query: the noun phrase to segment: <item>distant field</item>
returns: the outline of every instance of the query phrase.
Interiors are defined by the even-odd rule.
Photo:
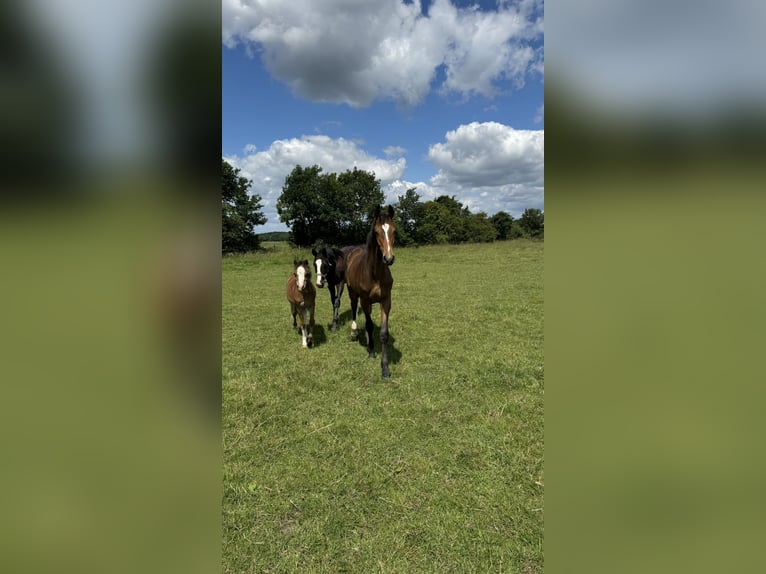
[[[397,249],[390,321],[390,380],[381,380],[379,357],[379,307],[373,306],[377,359],[368,359],[363,342],[363,316],[360,310],[360,342],[350,341],[350,305],[344,292],[338,333],[329,332],[332,312],[327,289],[318,289],[314,349],[303,349],[283,291],[294,257],[312,259],[309,251],[292,250],[286,243],[265,243],[266,252],[223,258],[223,571],[227,573],[516,572],[529,574],[543,571],[543,413],[544,391],[543,344],[543,243],[519,240],[489,244]]]

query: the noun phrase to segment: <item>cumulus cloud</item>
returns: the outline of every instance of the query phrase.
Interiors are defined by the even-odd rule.
[[[256,153],[252,146],[246,146],[244,155],[223,157],[228,163],[241,170],[241,175],[253,181],[249,193],[260,195],[268,222],[263,226],[256,228],[257,233],[287,229],[280,221],[276,209],[276,202],[281,193],[286,176],[299,164],[305,167],[316,165],[321,166],[324,173],[339,173],[355,168],[374,173],[383,188],[402,177],[406,166],[406,161],[403,157],[387,159],[378,158],[368,154],[355,142],[342,138],[335,139],[322,135],[314,135],[275,141],[265,150]]]
[[[543,53],[538,45],[543,33],[542,0],[518,0],[514,2],[500,2],[495,11],[481,11],[478,7],[458,8],[448,0],[435,0],[424,15],[419,0],[408,4],[400,0],[297,0],[289,2],[257,0],[244,4],[237,0],[223,0],[223,43],[231,49],[241,42],[248,47],[255,46],[271,74],[289,85],[298,96],[317,101],[341,102],[362,108],[378,98],[389,99],[410,106],[419,103],[429,92],[440,68],[444,69],[443,90],[467,95],[480,94],[491,97],[496,93],[496,81],[509,80],[520,88],[528,75],[541,73]]]
[[[447,133],[443,142],[432,145],[429,149],[428,158],[440,170],[430,181],[432,194],[456,195],[459,200],[473,211],[484,211],[491,214],[501,210],[517,215],[527,208],[542,208],[544,192],[544,130],[516,130],[511,127],[495,122],[472,122]]]
[[[405,180],[396,180],[382,187],[385,197],[386,204],[394,204],[399,201],[399,197],[405,195],[408,189],[413,188],[419,196],[421,202],[432,200],[442,194],[426,182],[412,182]]]
[[[445,135],[445,141],[431,145],[427,157],[438,169],[438,173],[427,182],[421,181],[412,182],[404,178],[407,163],[404,157],[377,157],[366,152],[359,143],[342,138],[335,139],[324,135],[313,135],[275,141],[266,149],[258,151],[251,145],[246,146],[241,156],[228,156],[223,159],[241,170],[241,174],[252,181],[250,192],[261,196],[268,224],[257,228],[258,233],[286,229],[276,213],[276,204],[286,177],[296,165],[309,166],[320,165],[325,173],[338,173],[355,168],[371,172],[380,180],[386,203],[394,203],[410,188],[415,188],[422,201],[432,200],[441,195],[454,196],[473,212],[483,211],[491,215],[502,210],[518,217],[526,208],[543,208],[544,182],[544,131],[518,130],[496,122],[474,123],[459,126]],[[392,145],[387,152],[405,151]]]

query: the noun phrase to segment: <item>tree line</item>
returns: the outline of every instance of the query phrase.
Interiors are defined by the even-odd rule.
[[[298,164],[286,178],[276,205],[280,220],[290,228],[289,241],[299,246],[363,244],[367,235],[375,207],[384,204],[385,196],[374,174],[355,168],[339,174],[324,173],[320,166],[303,167]],[[484,212],[473,213],[453,196],[442,195],[433,200],[422,201],[415,188],[409,188],[394,205],[397,245],[408,246],[447,243],[470,243],[523,238],[544,239],[544,213],[538,209],[526,209],[518,220],[502,210],[490,217]],[[224,253],[258,249],[259,241],[253,230],[254,226],[264,223],[260,195],[248,197],[246,192],[252,182],[239,175],[239,171],[223,160],[222,197],[222,249]]]

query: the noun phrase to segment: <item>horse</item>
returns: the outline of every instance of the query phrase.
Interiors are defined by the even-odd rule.
[[[369,359],[375,357],[373,338],[373,323],[371,315],[372,305],[379,302],[381,313],[380,338],[381,342],[381,366],[382,378],[390,378],[387,347],[388,337],[388,318],[391,307],[391,294],[393,279],[389,268],[395,261],[393,250],[395,226],[393,220],[394,211],[392,206],[388,207],[387,213],[382,213],[379,205],[375,210],[372,223],[365,246],[345,247],[343,251],[346,264],[345,274],[346,284],[351,302],[352,314],[352,339],[356,339],[358,335],[356,319],[358,302],[360,298],[365,316],[365,326]]]
[[[294,260],[294,270],[288,278],[286,286],[286,294],[290,305],[294,329],[296,325],[296,315],[300,310],[300,319],[303,347],[312,347],[313,343],[314,313],[315,307],[316,291],[311,281],[311,271],[307,260]],[[308,321],[308,330],[305,326]]]
[[[345,283],[345,259],[342,251],[338,249],[323,247],[318,251],[312,249],[316,271],[316,287],[323,288],[327,285],[333,309],[333,318],[331,327],[331,331],[336,332],[338,325],[338,316],[341,298]]]

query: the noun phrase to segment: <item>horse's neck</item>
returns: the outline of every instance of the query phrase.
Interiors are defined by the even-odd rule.
[[[376,241],[373,241],[372,245],[367,245],[367,267],[372,278],[379,279],[382,275],[382,269],[383,265],[382,258],[382,254]]]

